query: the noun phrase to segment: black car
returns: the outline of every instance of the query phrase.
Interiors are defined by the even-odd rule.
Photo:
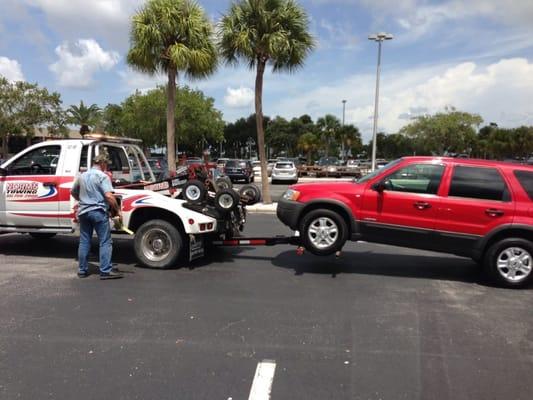
[[[225,174],[229,177],[232,181],[243,180],[247,183],[254,182],[253,168],[251,162],[247,160],[241,160],[231,159],[226,162],[224,169]]]

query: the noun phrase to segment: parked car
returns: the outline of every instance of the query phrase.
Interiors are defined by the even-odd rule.
[[[321,157],[316,163],[316,167],[318,167],[316,174],[317,177],[336,177],[338,178],[342,176],[342,173],[339,167],[339,161],[337,157]]]
[[[165,158],[163,157],[148,157],[147,160],[154,174],[156,180],[162,180],[167,178],[168,176],[168,164]]]
[[[299,231],[303,246],[313,254],[326,255],[340,251],[347,240],[373,242],[453,254],[469,257],[484,265],[485,269],[499,284],[509,287],[523,287],[533,282],[533,166],[481,160],[433,157],[406,157],[394,161],[354,182],[299,184],[291,187],[282,195],[277,208],[277,217],[292,229]]]
[[[219,158],[216,163],[217,165],[217,169],[222,170],[224,169],[226,162],[230,159],[228,158]]]
[[[277,159],[269,159],[267,162],[267,172],[269,178],[271,175],[274,164],[279,160]]]
[[[247,160],[241,160],[231,159],[226,162],[224,170],[226,175],[230,178],[232,182],[239,180],[243,180],[247,183],[254,182],[254,177],[253,170],[251,162]]]
[[[261,176],[261,165],[260,161],[252,161],[252,165],[254,177],[256,176],[259,177]]]
[[[296,183],[298,180],[298,173],[297,169],[292,161],[279,161],[274,164],[272,171],[271,178],[271,183],[281,182],[279,181]]]
[[[344,171],[344,175],[351,176],[358,178],[362,176],[361,171],[359,167],[359,163],[358,160],[352,160],[354,159],[350,160],[347,160],[346,165]]]

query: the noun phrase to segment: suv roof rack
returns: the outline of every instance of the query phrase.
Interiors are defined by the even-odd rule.
[[[125,137],[115,136],[111,136],[103,134],[97,133],[92,133],[90,134],[86,134],[82,136],[84,140],[85,139],[94,140],[105,141],[113,143],[135,143],[139,144],[143,141],[140,139]]]

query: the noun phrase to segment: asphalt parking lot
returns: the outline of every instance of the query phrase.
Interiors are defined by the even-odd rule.
[[[115,239],[115,259],[126,278],[118,281],[99,281],[96,275],[82,280],[75,277],[77,237],[64,236],[41,242],[26,235],[1,235],[0,246],[0,399],[248,399],[258,363],[268,359],[275,363],[271,399],[532,399],[533,339],[532,290],[510,290],[495,288],[479,277],[477,266],[471,260],[444,255],[362,243],[348,243],[341,258],[297,255],[291,246],[216,249],[190,266],[164,271],[136,268],[130,239]],[[245,234],[262,235],[290,233],[271,215],[251,215]]]

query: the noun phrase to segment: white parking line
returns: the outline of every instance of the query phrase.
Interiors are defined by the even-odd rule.
[[[275,360],[264,360],[258,363],[255,374],[250,393],[248,400],[270,400],[271,389],[273,381],[276,365]]]

